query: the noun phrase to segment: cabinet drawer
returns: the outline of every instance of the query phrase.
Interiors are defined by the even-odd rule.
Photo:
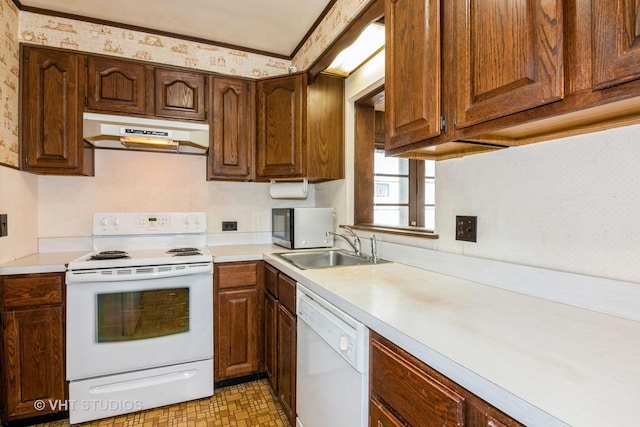
[[[63,298],[63,274],[39,274],[35,275],[5,276],[2,280],[2,290],[5,310],[10,309],[50,304],[62,304]]]
[[[291,278],[281,273],[279,276],[278,280],[279,302],[291,313],[296,314],[296,282]]]
[[[465,403],[464,398],[403,358],[393,350],[376,340],[371,340],[371,393],[397,412],[397,414],[412,426],[455,427],[464,425],[465,417]],[[406,398],[411,395],[411,399]]]
[[[264,276],[264,281],[265,289],[275,297],[278,298],[278,270],[277,270],[269,264],[265,263]]]
[[[381,403],[375,399],[370,399],[370,426],[375,427],[404,427],[405,425],[399,420]]]
[[[215,265],[215,279],[218,284],[218,289],[225,289],[247,287],[255,287],[257,284],[257,262],[243,262],[241,263],[229,263]]]

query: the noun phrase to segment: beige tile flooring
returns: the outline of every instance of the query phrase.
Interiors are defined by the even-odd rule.
[[[272,391],[266,379],[257,381],[216,389],[213,397],[173,405],[136,413],[104,419],[77,425],[84,427],[131,427],[135,426],[154,427],[172,426],[201,427],[215,426],[226,427],[232,426],[247,427],[284,427],[290,425],[280,405]],[[36,425],[40,427],[66,427],[70,425],[68,419]]]

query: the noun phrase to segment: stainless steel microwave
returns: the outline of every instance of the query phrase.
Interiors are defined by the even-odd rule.
[[[272,208],[272,243],[291,249],[329,247],[333,246],[333,235],[327,235],[327,232],[335,230],[335,210],[332,208]]]

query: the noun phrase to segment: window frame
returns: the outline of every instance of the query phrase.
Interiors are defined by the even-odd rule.
[[[374,154],[376,146],[383,146],[384,140],[384,123],[377,123],[375,106],[384,100],[384,86],[375,89],[354,103],[355,124],[354,131],[354,229],[379,232],[434,239],[439,237],[434,230],[416,226],[398,226],[375,224],[373,219],[374,199]],[[410,197],[416,198],[415,202],[419,208],[414,213],[410,212],[409,221],[420,220],[424,223],[425,200],[424,191],[417,192],[419,184],[415,180],[409,179],[409,186]],[[410,161],[410,177],[413,168],[422,168],[422,186],[425,185],[424,162]]]

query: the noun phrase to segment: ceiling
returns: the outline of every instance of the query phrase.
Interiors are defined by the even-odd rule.
[[[221,44],[281,57],[291,57],[326,8],[334,4],[335,0],[137,0],[110,0],[106,2],[79,0],[19,0],[20,9],[33,12],[55,14],[47,11],[54,11],[56,15],[113,25],[118,24],[156,33],[171,35],[180,35],[216,44]]]

